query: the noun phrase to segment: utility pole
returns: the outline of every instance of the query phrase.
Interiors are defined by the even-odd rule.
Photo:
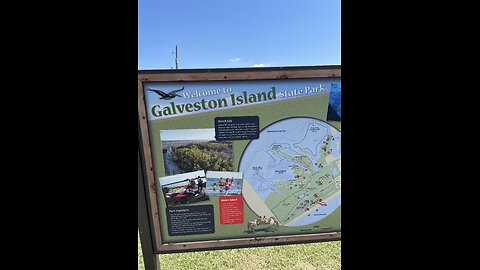
[[[178,69],[178,47],[176,44],[176,49],[175,54],[176,58],[175,56],[176,69]]]

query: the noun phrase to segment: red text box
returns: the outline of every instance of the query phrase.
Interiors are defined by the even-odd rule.
[[[244,220],[244,215],[243,198],[241,194],[236,196],[220,196],[219,198],[220,220],[220,224],[243,224]]]

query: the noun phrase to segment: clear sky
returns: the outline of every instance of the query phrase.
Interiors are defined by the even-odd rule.
[[[166,185],[172,183],[173,183],[184,180],[195,178],[198,176],[205,177],[205,174],[203,170],[192,172],[187,173],[174,175],[162,177],[159,179],[161,185]],[[171,188],[178,186],[182,186],[188,183],[183,182],[181,183],[176,184],[178,185],[169,185],[170,189]]]
[[[139,69],[166,69],[175,68],[175,45],[179,45],[179,68],[213,68],[267,66],[291,66],[341,64],[340,13],[340,0],[201,0],[138,0],[138,61]]]

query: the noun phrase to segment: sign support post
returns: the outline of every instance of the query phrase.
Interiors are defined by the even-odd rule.
[[[144,182],[142,170],[140,157],[140,153],[138,153],[138,225],[140,237],[142,252],[144,259],[145,270],[160,270],[160,263],[158,255],[156,255],[154,250],[148,215],[147,202],[145,195]]]

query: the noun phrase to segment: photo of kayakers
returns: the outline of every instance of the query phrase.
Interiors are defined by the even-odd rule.
[[[187,204],[192,204],[196,202],[205,201],[210,199],[206,194],[206,183],[205,174],[203,170],[193,172],[175,175],[162,177],[160,179],[160,183],[165,200],[168,206],[182,205]]]
[[[242,195],[243,177],[243,173],[239,172],[212,171],[206,171],[206,194],[209,195],[223,196],[224,195]]]

